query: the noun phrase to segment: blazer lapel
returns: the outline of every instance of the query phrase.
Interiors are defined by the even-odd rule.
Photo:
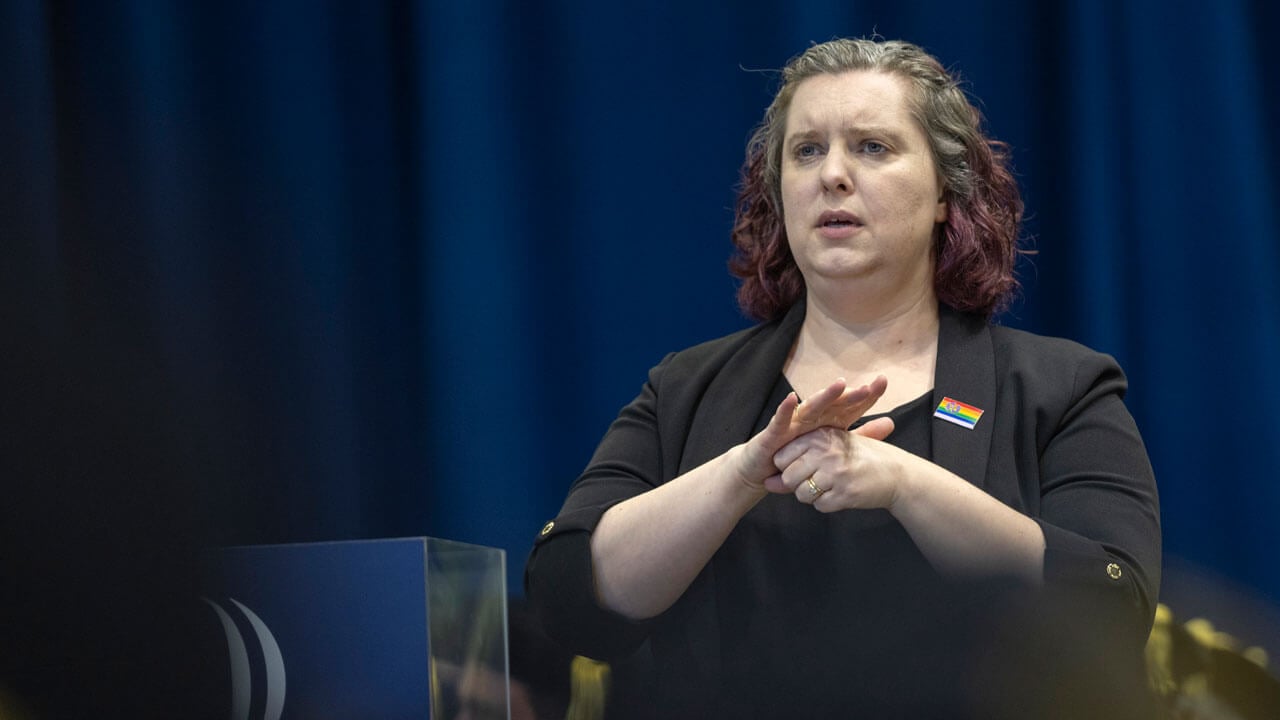
[[[802,300],[792,307],[774,329],[757,334],[733,355],[709,384],[696,412],[691,433],[681,458],[680,473],[685,472],[719,455],[727,449],[748,439],[782,368],[803,320],[805,304]]]
[[[989,328],[983,318],[959,313],[941,305],[938,351],[932,402],[935,409],[945,397],[982,409],[983,413],[973,428],[969,429],[936,417],[931,419],[932,458],[934,462],[979,487],[984,485],[995,419],[992,415],[996,408],[996,381],[994,351]]]

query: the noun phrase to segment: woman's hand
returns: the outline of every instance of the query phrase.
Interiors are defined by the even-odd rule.
[[[776,454],[798,438],[822,429],[844,434],[848,426],[857,421],[883,394],[887,386],[887,379],[879,375],[871,384],[849,389],[842,377],[801,404],[794,391],[786,396],[765,429],[737,448],[734,454],[735,472],[743,484],[755,490],[767,490],[766,481],[772,478],[776,484],[779,467],[775,463]],[[892,429],[892,423],[888,420],[888,430],[877,420],[858,430],[873,426],[886,437]]]
[[[773,456],[790,442],[823,427],[841,433],[878,400],[888,384],[882,376],[866,386],[849,390],[840,379],[801,404],[794,392],[783,400],[765,429],[747,441],[665,483],[610,507],[601,517],[590,539],[596,594],[601,605],[632,619],[651,618],[671,607],[686,590],[743,516],[766,495],[765,480],[778,473]]]
[[[895,429],[890,418],[878,418],[853,431],[824,427],[797,437],[779,450],[774,457],[775,467],[782,472],[765,481],[765,487],[769,492],[794,494],[800,502],[812,505],[823,512],[847,509],[891,508],[896,501],[905,471],[903,453],[898,449],[881,441]]]
[[[887,508],[910,536],[925,557],[937,570],[952,576],[1016,576],[1035,586],[1043,582],[1045,537],[1039,525],[1029,517],[993,498],[971,483],[944,468],[882,441],[894,430],[890,418],[877,418],[853,431],[823,426],[793,438],[776,452],[772,460],[781,472],[763,481],[767,492],[794,494],[798,500],[824,513],[848,509]]]

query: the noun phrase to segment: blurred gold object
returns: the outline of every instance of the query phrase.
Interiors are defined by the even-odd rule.
[[[602,720],[605,715],[605,707],[610,677],[610,666],[606,663],[581,656],[575,656],[570,667],[571,679],[570,701],[565,720]]]
[[[1206,618],[1194,618],[1180,625],[1169,607],[1159,604],[1145,650],[1149,686],[1168,717],[1180,720],[1250,720],[1254,718],[1280,719],[1280,681],[1267,670],[1268,654],[1260,647],[1241,648],[1241,642],[1230,634],[1219,630]]]
[[[30,717],[22,708],[16,697],[5,690],[3,686],[0,686],[0,720],[25,720]]]
[[[1165,604],[1158,604],[1152,630],[1149,636],[1145,649],[1146,665],[1149,685],[1158,697],[1169,696],[1177,691],[1178,684],[1173,675],[1172,660],[1173,656],[1171,630],[1173,619],[1172,611]]]
[[[1243,650],[1241,653],[1243,657],[1257,665],[1264,668],[1268,668],[1268,654],[1262,647],[1253,646]]]

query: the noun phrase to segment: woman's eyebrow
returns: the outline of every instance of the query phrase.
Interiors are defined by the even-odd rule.
[[[902,138],[902,133],[889,126],[869,124],[850,124],[843,126],[840,130],[841,135],[850,135],[880,137],[896,142],[900,142]],[[825,134],[815,128],[801,131],[797,131],[787,136],[785,142],[789,144],[798,140],[812,140],[819,139]]]

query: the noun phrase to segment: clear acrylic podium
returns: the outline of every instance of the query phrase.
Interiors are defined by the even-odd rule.
[[[396,539],[228,548],[212,553],[208,589],[203,599],[226,638],[230,717],[272,720],[310,718],[507,718],[509,713],[507,654],[505,553],[499,549],[433,538]]]

